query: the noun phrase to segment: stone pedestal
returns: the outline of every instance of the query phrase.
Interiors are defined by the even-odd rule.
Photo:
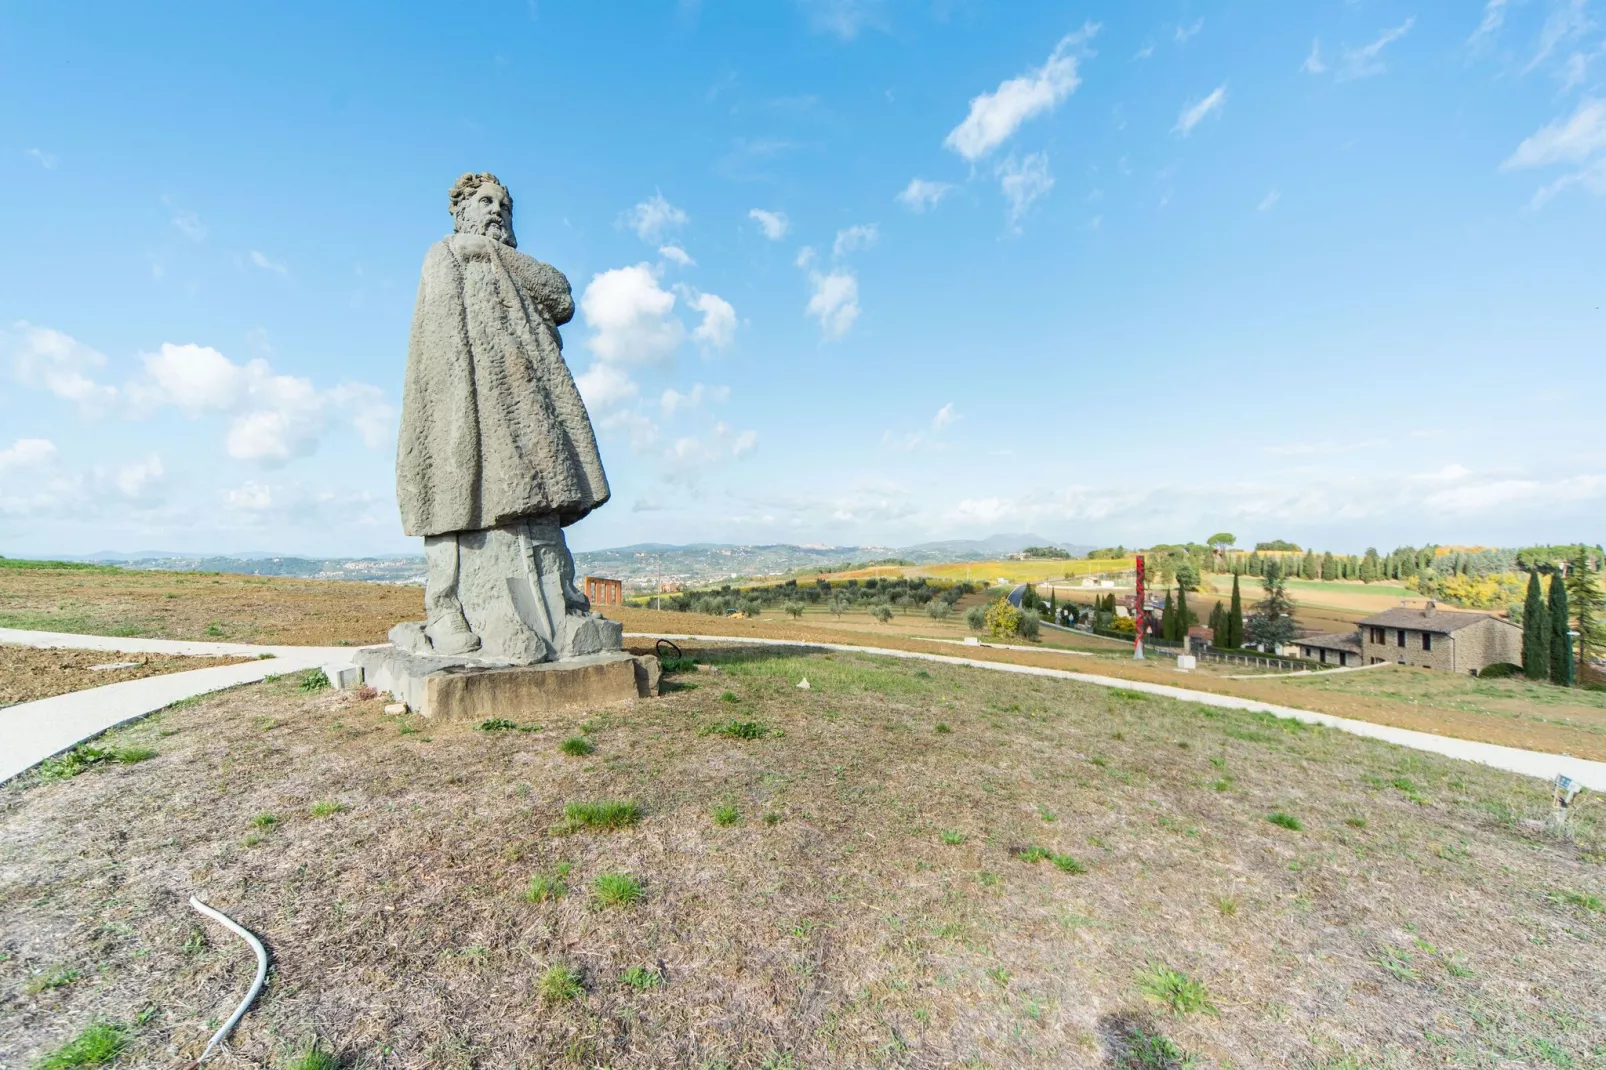
[[[354,660],[363,669],[366,682],[377,689],[389,692],[415,712],[435,720],[475,722],[497,718],[517,721],[552,712],[612,705],[657,695],[660,672],[657,657],[617,651],[532,665],[519,665],[487,658],[417,655],[390,645],[356,650]]]

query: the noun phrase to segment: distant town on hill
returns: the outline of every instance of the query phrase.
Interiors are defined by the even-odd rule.
[[[659,584],[693,585],[785,574],[806,569],[834,570],[880,563],[914,564],[994,559],[1052,545],[1076,557],[1092,548],[1061,543],[1033,534],[1002,534],[976,540],[944,540],[899,547],[836,546],[780,544],[754,545],[702,543],[685,545],[642,544],[574,553],[578,573],[616,578],[636,587]],[[251,552],[226,555],[157,551],[103,552],[70,559],[144,570],[197,571],[336,580],[349,580],[423,585],[425,570],[422,555],[318,558]]]

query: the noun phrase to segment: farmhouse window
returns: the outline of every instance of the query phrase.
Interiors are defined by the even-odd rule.
[[[1398,647],[1403,648],[1406,646],[1406,629],[1399,629],[1398,634],[1397,643]]]
[[[1432,634],[1428,632],[1423,632],[1422,637],[1422,650],[1425,652],[1432,652]]]

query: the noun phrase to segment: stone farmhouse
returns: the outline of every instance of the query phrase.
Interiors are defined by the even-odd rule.
[[[1302,657],[1342,666],[1388,662],[1453,672],[1477,673],[1493,663],[1521,664],[1522,630],[1507,621],[1481,613],[1440,610],[1431,600],[1424,609],[1397,607],[1361,620],[1356,633],[1308,637],[1297,640]]]

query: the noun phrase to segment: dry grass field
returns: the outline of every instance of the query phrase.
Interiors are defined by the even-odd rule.
[[[126,1067],[186,1066],[250,982],[246,948],[185,905],[193,892],[262,935],[275,959],[269,985],[219,1065],[285,1068],[315,1039],[346,1068],[500,1068],[1185,1067],[1602,1067],[1606,1058],[1606,812],[1593,795],[1575,805],[1570,838],[1543,832],[1544,784],[1298,724],[1108,689],[847,654],[702,651],[713,671],[675,674],[663,699],[488,731],[386,716],[381,705],[279,679],[184,704],[114,732],[99,744],[157,752],[140,764],[100,764],[69,778],[24,777],[0,788],[0,1066],[29,1067],[89,1029]]]

